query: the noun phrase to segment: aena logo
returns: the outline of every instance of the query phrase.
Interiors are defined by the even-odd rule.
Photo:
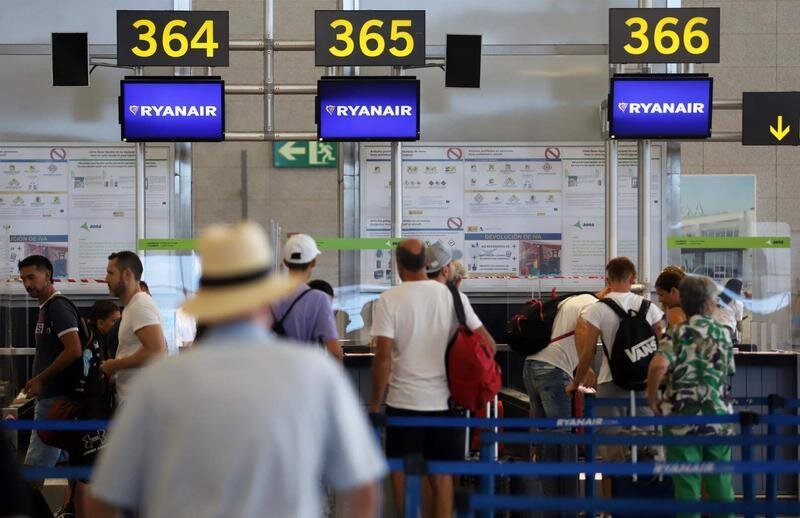
[[[624,113],[635,114],[690,114],[694,113],[701,114],[705,113],[705,103],[652,103],[618,102],[618,109]]]
[[[392,117],[401,116],[408,117],[412,116],[412,106],[408,105],[325,105],[325,109],[330,115],[341,116],[356,116],[361,117],[365,116],[378,117]]]
[[[89,224],[85,222],[79,227],[82,229],[88,231],[90,231],[94,229],[102,229],[102,225],[100,224]]]
[[[133,116],[138,115],[144,117],[148,117],[152,116],[159,117],[217,117],[218,106],[208,105],[144,105],[140,106],[136,105],[130,105],[129,110]]]

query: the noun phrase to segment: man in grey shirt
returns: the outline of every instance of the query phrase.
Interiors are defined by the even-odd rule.
[[[149,364],[132,382],[127,400],[117,417],[92,479],[93,518],[120,516],[124,509],[137,512],[142,516],[192,518],[202,516],[300,518],[321,516],[322,482],[336,490],[341,516],[363,518],[376,516],[378,508],[378,483],[388,468],[355,393],[344,371],[324,352],[274,337],[267,332],[272,320],[270,305],[296,288],[296,280],[273,274],[272,251],[264,230],[251,222],[232,227],[216,224],[202,234],[197,245],[203,268],[198,291],[182,308],[207,329],[190,352]]]

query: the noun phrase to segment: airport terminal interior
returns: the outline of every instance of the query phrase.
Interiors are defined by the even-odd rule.
[[[800,0],[253,0],[73,0],[4,0],[0,16],[0,399],[4,478],[12,472],[27,482],[0,490],[1,516],[104,516],[101,503],[128,510],[127,516],[615,516],[800,516],[800,272],[800,121]],[[112,470],[115,423],[120,415],[119,438],[141,401],[119,372],[154,378],[161,365],[192,361],[199,349],[234,332],[222,324],[250,299],[234,291],[255,280],[253,267],[274,282],[324,280],[333,291],[323,301],[330,329],[295,347],[333,353],[336,373],[354,389],[356,411],[335,403],[345,436],[320,425],[320,443],[366,441],[376,460],[365,454],[317,474],[319,489],[289,487],[308,470],[300,468],[269,485],[289,507],[230,505],[210,496],[198,512],[192,488],[133,489],[136,503],[97,477]],[[39,375],[66,376],[60,363],[73,345],[85,380],[95,371],[120,404],[106,414],[47,414]],[[99,436],[86,463],[57,452],[51,463],[32,463],[32,447],[47,418],[67,426],[93,419]],[[478,402],[457,403],[455,351],[475,338],[475,352],[491,355]],[[116,334],[119,350],[98,352],[114,369],[99,366],[78,324],[60,328],[47,309],[55,290],[106,340]],[[434,296],[405,290],[416,279],[442,290],[447,340],[423,351],[418,341],[435,334]],[[270,297],[262,331],[266,341],[297,338],[276,311],[300,300]],[[197,372],[198,415],[231,393]],[[155,320],[136,328],[129,306],[143,289]],[[617,312],[595,299],[572,310],[582,296],[613,297],[617,291],[638,302]],[[286,372],[288,394],[312,394],[320,379]],[[144,328],[162,332],[163,350],[145,358]],[[9,511],[10,502],[27,491],[47,509]],[[426,387],[431,401],[396,406],[411,385]],[[466,301],[466,332],[448,348],[461,299]],[[359,511],[351,479],[378,489]],[[216,291],[232,290],[204,313],[190,302]],[[547,326],[543,344],[532,338],[525,321]],[[160,459],[176,455],[181,441],[165,440]],[[225,403],[252,415],[244,394]],[[43,293],[26,273],[45,269]],[[620,382],[625,361],[642,379]],[[301,414],[313,407],[300,400],[283,408]],[[98,317],[98,301],[113,301],[115,310]],[[122,251],[133,251],[144,271],[134,268]],[[462,292],[452,297],[428,275]],[[237,490],[256,481],[239,472]],[[544,371],[560,381],[541,389]],[[445,411],[454,424],[441,424],[433,413]],[[253,459],[253,471],[279,469]],[[423,271],[409,266],[420,249]],[[433,404],[440,384],[447,404]],[[262,262],[241,265],[256,250]],[[309,300],[298,315],[312,319]],[[300,442],[286,451],[315,450]],[[230,442],[242,430],[231,421]],[[62,336],[78,329],[74,345]],[[437,455],[455,444],[455,456]],[[427,440],[418,453],[408,444]]]

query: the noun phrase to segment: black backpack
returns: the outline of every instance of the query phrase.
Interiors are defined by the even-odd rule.
[[[95,335],[92,329],[81,315],[79,310],[69,298],[59,295],[50,299],[43,307],[45,311],[51,302],[57,298],[68,303],[74,312],[78,322],[78,332],[82,350],[82,355],[71,364],[66,370],[65,375],[67,379],[67,396],[76,401],[83,401],[90,398],[106,398],[112,391],[111,385],[100,369],[100,364],[107,359],[99,337]]]
[[[528,356],[539,352],[551,343],[566,337],[573,333],[551,339],[553,324],[558,312],[558,308],[563,301],[576,295],[591,294],[590,292],[580,292],[562,295],[545,302],[538,299],[533,299],[525,303],[519,311],[507,324],[506,337],[509,347],[515,352],[524,356]]]
[[[115,410],[115,393],[112,385],[100,368],[100,364],[107,359],[99,338],[86,322],[73,302],[66,297],[58,296],[72,307],[78,320],[78,331],[82,349],[82,356],[66,369],[68,399],[64,401],[64,411],[56,417],[65,420],[109,420]],[[44,434],[39,434],[44,443],[69,451],[69,463],[74,466],[92,465],[99,451],[105,446],[106,430],[101,429],[74,431],[52,430]],[[44,310],[57,297],[53,297],[43,308]],[[53,419],[54,415],[48,414],[47,419]]]
[[[295,305],[301,299],[308,293],[312,291],[312,288],[308,288],[308,289],[304,291],[294,300],[285,313],[282,318],[278,319],[274,319],[272,326],[272,330],[277,336],[286,337],[287,335],[286,331],[283,325],[283,323],[288,316]],[[273,312],[273,319],[275,316]]]
[[[615,336],[612,351],[610,356],[604,340],[602,346],[608,362],[614,383],[625,390],[641,391],[645,389],[649,363],[656,352],[658,346],[656,337],[651,325],[646,318],[650,305],[650,300],[643,300],[638,311],[630,310],[626,313],[613,299],[605,298],[599,301],[613,310],[620,319],[619,327]]]

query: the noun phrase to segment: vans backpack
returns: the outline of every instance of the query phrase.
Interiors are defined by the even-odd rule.
[[[657,341],[651,325],[646,318],[651,302],[644,298],[638,311],[630,310],[626,313],[613,299],[605,298],[598,301],[610,307],[620,319],[620,324],[614,339],[611,355],[603,341],[603,349],[608,362],[614,383],[625,390],[641,391],[645,389],[649,364],[657,349]]]
[[[485,343],[478,334],[473,332],[467,327],[464,309],[459,292],[453,285],[447,284],[452,294],[458,323],[458,327],[455,334],[448,344],[445,355],[445,361],[448,383],[452,402],[457,406],[473,411],[477,411],[498,394],[502,383],[500,368],[494,359],[494,352],[489,344]]]
[[[553,326],[560,304],[565,300],[573,296],[585,294],[590,294],[590,292],[578,292],[555,297],[548,301],[533,299],[525,303],[516,315],[507,323],[506,332],[507,343],[513,351],[526,357],[539,352],[551,343],[570,336],[573,332],[551,339]]]

